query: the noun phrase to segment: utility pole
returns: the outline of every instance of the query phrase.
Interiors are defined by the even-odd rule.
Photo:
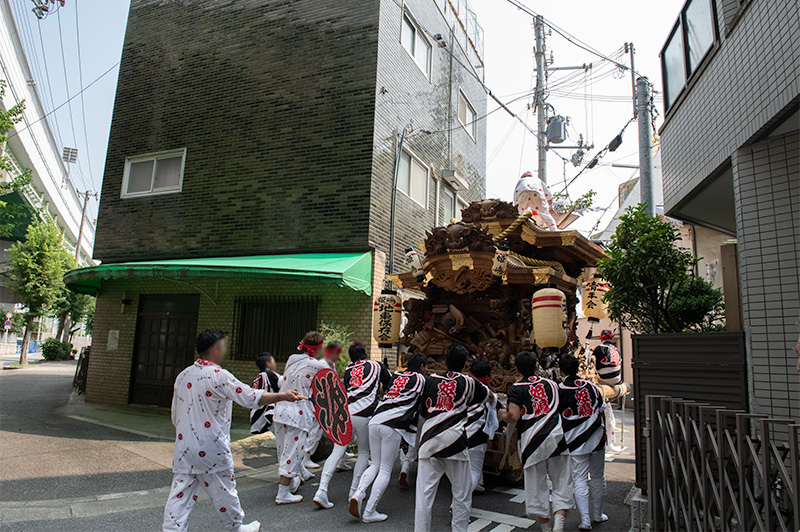
[[[547,181],[546,171],[547,147],[548,142],[547,137],[546,107],[545,103],[546,81],[545,50],[544,46],[545,42],[543,16],[537,15],[534,22],[536,45],[535,53],[537,74],[536,93],[536,109],[538,125],[537,131],[538,149],[538,176],[545,185]]]
[[[640,202],[646,204],[646,212],[652,216],[656,214],[655,196],[652,179],[652,141],[650,117],[650,85],[647,77],[639,77],[636,82],[636,104],[639,140]]]
[[[78,262],[80,253],[80,247],[82,239],[82,234],[85,223],[86,216],[89,197],[97,198],[99,193],[93,193],[88,191],[82,192],[76,191],[78,195],[83,197],[83,202],[81,222],[77,239],[76,249],[75,256],[76,263]]]
[[[625,42],[625,52],[630,54],[630,61],[632,97],[633,105],[633,115],[636,116],[637,114],[637,107],[636,103],[637,99],[636,90],[636,73],[634,65],[634,56],[635,52],[633,43],[629,43]]]

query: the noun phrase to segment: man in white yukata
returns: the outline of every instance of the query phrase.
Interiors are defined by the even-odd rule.
[[[256,390],[239,381],[230,373],[219,366],[226,354],[227,345],[223,332],[215,330],[205,330],[197,337],[196,346],[200,358],[178,375],[175,382],[171,412],[173,425],[177,428],[173,464],[173,480],[164,512],[162,527],[164,531],[186,531],[188,519],[202,485],[210,499],[224,528],[240,532],[257,532],[262,528],[258,520],[243,526],[244,513],[240,504],[234,478],[234,466],[230,446],[230,427],[233,400],[247,409],[280,401],[290,402],[299,400],[299,394],[293,390],[282,393],[267,393],[262,390]]]
[[[280,403],[276,405],[273,420],[273,428],[278,446],[280,483],[277,495],[275,500],[276,504],[288,504],[301,502],[304,497],[295,494],[301,483],[304,471],[303,463],[310,433],[319,426],[314,414],[314,407],[311,399],[311,384],[318,371],[331,368],[326,361],[316,359],[315,355],[322,352],[324,338],[319,332],[313,331],[306,334],[298,349],[299,353],[289,356],[280,383],[281,390],[296,389],[304,398],[296,403]]]
[[[468,450],[468,439],[466,431],[468,406],[485,402],[491,396],[488,388],[472,378],[461,373],[466,363],[469,352],[465,346],[453,343],[445,350],[447,372],[427,376],[421,399],[419,413],[425,419],[421,429],[415,507],[415,532],[427,532],[431,530],[431,512],[438,486],[443,475],[447,475],[452,491],[452,532],[467,532],[472,499],[472,482]]]

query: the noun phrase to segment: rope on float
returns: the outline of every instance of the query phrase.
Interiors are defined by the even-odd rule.
[[[556,261],[550,261],[535,259],[521,255],[510,250],[509,254],[514,257],[520,260],[527,265],[532,266],[543,266],[550,267],[564,274],[566,273],[562,264]]]
[[[508,235],[525,221],[531,218],[532,214],[532,211],[528,211],[518,217],[512,224],[503,231],[497,235],[493,237],[495,242],[499,242]]]

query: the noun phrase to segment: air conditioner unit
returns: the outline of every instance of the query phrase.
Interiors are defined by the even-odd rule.
[[[467,182],[461,175],[458,171],[450,169],[444,169],[442,172],[442,177],[451,187],[457,191],[463,191],[468,189],[469,187]]]

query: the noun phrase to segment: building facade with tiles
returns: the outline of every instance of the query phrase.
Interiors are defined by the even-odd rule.
[[[740,305],[748,365],[748,396],[751,411],[779,418],[800,420],[800,383],[795,348],[800,332],[800,236],[800,113],[800,7],[793,0],[691,0],[686,3],[662,52],[666,114],[661,130],[662,164],[665,210],[670,216],[729,234],[737,243],[741,303],[726,297],[726,305]]]
[[[371,338],[373,296],[381,291],[386,270],[403,268],[405,249],[423,241],[425,230],[459,216],[460,207],[485,195],[486,92],[483,87],[483,31],[464,0],[372,0],[363,2],[248,0],[223,4],[198,1],[132,0],[127,26],[103,181],[94,258],[107,268],[124,263],[132,266],[121,275],[98,272],[90,287],[97,295],[97,307],[85,396],[92,402],[168,404],[174,376],[194,358],[193,343],[197,331],[211,327],[230,332],[232,353],[227,364],[241,380],[253,380],[256,352],[272,346],[279,361],[288,356],[304,332],[322,322],[350,327],[355,339],[367,343],[373,359],[386,355]],[[349,289],[347,279],[327,285],[314,276],[225,272],[193,278],[190,269],[167,276],[157,266],[145,271],[153,261],[241,259],[242,264],[275,256],[295,257],[302,254],[368,256],[367,288]],[[389,249],[393,224],[395,245]]]

